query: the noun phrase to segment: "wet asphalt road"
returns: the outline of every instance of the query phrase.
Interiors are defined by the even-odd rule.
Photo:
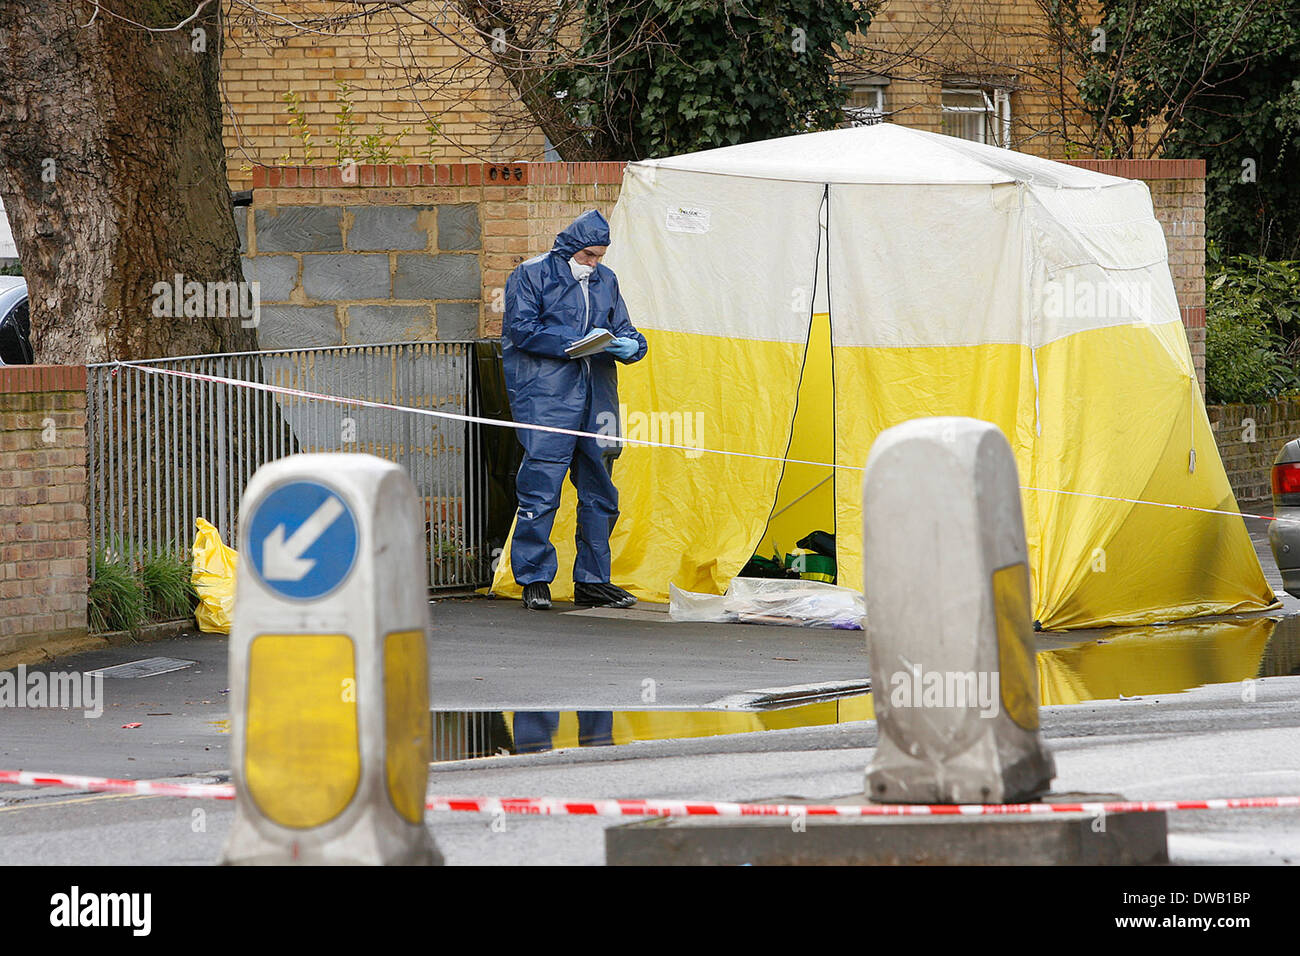
[[[433,706],[444,709],[585,708],[644,709],[644,680],[654,679],[659,707],[698,707],[737,691],[863,678],[866,671],[861,633],[731,625],[676,625],[652,609],[618,619],[594,613],[526,613],[516,601],[459,599],[435,602],[429,641]],[[1249,701],[1236,682],[1180,693],[1043,708],[1043,728],[1057,763],[1056,791],[1113,792],[1131,799],[1300,794],[1300,676],[1259,679]],[[875,740],[874,722],[686,740],[657,741],[434,765],[429,789],[442,793],[759,800],[791,795],[820,800],[860,791]],[[226,639],[193,635],[162,642],[94,651],[56,662],[54,668],[84,670],[160,655],[195,662],[185,669],[143,678],[106,680],[103,715],[92,720],[70,711],[5,709],[0,744],[0,768],[142,778],[225,779],[228,765]],[[216,860],[232,815],[231,804],[0,786],[0,864],[209,864]],[[504,829],[471,815],[429,815],[428,824],[449,864],[602,863],[605,819],[509,819]],[[1181,863],[1300,863],[1300,811],[1183,812],[1170,818],[1171,857]],[[1095,640],[1096,634],[1040,635],[1042,648]],[[1276,571],[1264,545],[1264,568],[1276,585]],[[1284,614],[1300,610],[1300,602],[1285,596]]]

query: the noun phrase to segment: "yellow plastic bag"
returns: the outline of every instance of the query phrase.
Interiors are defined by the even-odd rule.
[[[238,556],[235,550],[224,545],[216,528],[201,516],[195,521],[197,533],[193,547],[192,582],[199,597],[195,615],[198,628],[204,632],[229,634],[232,625],[236,571]]]

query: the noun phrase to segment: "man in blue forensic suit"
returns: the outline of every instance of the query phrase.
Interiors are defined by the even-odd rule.
[[[613,271],[599,264],[610,243],[610,225],[597,210],[587,211],[557,235],[552,251],[520,264],[507,280],[503,329],[503,363],[514,421],[609,435],[619,416],[616,360],[628,365],[645,357],[647,342],[631,322]],[[622,448],[615,438],[602,440],[526,429],[516,430],[525,454],[517,476],[518,513],[510,549],[514,578],[523,588],[524,606],[537,611],[551,607],[549,584],[557,572],[557,557],[550,536],[566,473],[570,475],[578,495],[574,601],[579,606],[630,607],[636,598],[611,583],[609,537],[618,515],[618,493],[612,481],[613,460]],[[569,358],[565,348],[590,332],[603,329],[615,336],[602,352],[582,358]]]

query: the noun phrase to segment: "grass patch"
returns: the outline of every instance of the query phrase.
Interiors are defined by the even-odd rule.
[[[198,598],[191,581],[189,557],[164,551],[149,551],[138,564],[129,563],[121,556],[122,548],[99,550],[94,559],[94,574],[88,589],[88,623],[93,633],[128,630],[133,631],[146,623],[178,620],[192,616]]]
[[[191,568],[188,558],[165,552],[152,552],[147,554],[140,567],[140,578],[144,594],[147,617],[153,621],[172,621],[192,616],[198,597],[191,580]]]
[[[88,589],[88,622],[92,632],[133,630],[145,621],[146,605],[143,585],[137,573],[123,560],[101,551],[95,555],[93,578]]]

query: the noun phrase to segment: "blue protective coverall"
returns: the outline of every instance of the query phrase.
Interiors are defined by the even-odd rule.
[[[599,264],[587,280],[587,297],[570,270],[569,258],[584,247],[610,244],[609,224],[597,210],[589,210],[560,232],[550,252],[521,263],[507,279],[503,331],[503,364],[513,420],[600,434],[610,441],[521,429],[516,431],[525,453],[516,479],[518,510],[511,546],[512,571],[518,585],[553,581],[558,562],[550,536],[565,477],[569,472],[577,492],[577,551],[573,574],[574,582],[610,583],[609,536],[618,515],[618,493],[612,481],[612,464],[620,449],[616,359],[607,352],[579,359],[568,359],[564,348],[594,328],[605,328],[618,337],[634,339],[640,347],[625,363],[639,361],[647,352],[646,340],[631,323],[613,271]]]

